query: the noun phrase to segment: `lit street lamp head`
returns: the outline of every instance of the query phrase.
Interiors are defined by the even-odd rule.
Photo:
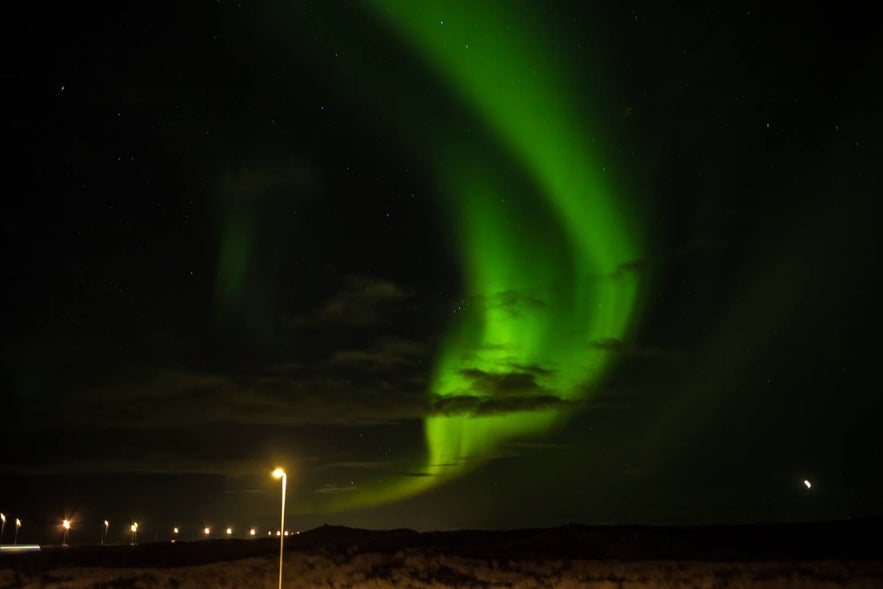
[[[62,525],[63,526],[65,530],[70,530],[71,526],[71,524],[70,520],[66,519],[64,519]]]
[[[285,509],[286,487],[287,478],[284,470],[280,467],[276,467],[272,472],[272,476],[277,479],[281,479],[281,502],[280,525],[280,529],[284,531],[285,525]],[[280,538],[279,569],[279,589],[282,589],[283,573],[283,558],[284,536],[280,536],[280,531],[276,533]],[[286,531],[284,535],[288,535]]]

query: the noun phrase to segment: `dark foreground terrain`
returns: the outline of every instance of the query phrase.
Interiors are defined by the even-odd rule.
[[[814,524],[682,528],[572,525],[554,529],[499,531],[416,532],[411,530],[374,531],[325,526],[286,540],[285,587],[310,588],[476,587],[485,588],[594,587],[602,588],[677,587],[739,588],[743,587],[798,588],[883,587],[883,556],[880,519]],[[145,544],[137,546],[46,548],[39,553],[0,556],[0,588],[22,587],[55,589],[277,587],[278,540],[260,539]]]

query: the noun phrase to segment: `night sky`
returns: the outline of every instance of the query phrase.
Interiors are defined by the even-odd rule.
[[[172,526],[267,530],[276,521],[280,486],[268,474],[278,464],[288,470],[290,527],[304,529],[327,522],[378,528],[509,528],[582,523],[675,523],[769,522],[883,516],[880,374],[883,90],[875,26],[869,16],[840,3],[824,11],[773,9],[765,3],[686,6],[654,2],[460,2],[391,0],[241,3],[224,1],[18,7],[3,18],[6,166],[2,219],[4,316],[0,368],[0,511],[23,520],[22,541],[53,541],[61,517],[74,517],[73,541],[95,542],[106,518],[115,542],[136,519],[148,538],[166,538]]]

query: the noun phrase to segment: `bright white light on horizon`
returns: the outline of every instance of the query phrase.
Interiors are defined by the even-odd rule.
[[[255,536],[256,534],[256,530],[253,528],[251,528],[249,532],[249,533],[251,536]]]
[[[71,526],[71,524],[70,520],[66,519],[64,519],[62,525],[66,530],[70,530]]]
[[[803,483],[808,490],[812,488],[812,483],[808,480],[804,480]]]
[[[209,527],[205,527],[204,529],[204,533],[207,537],[210,533],[210,529]]]
[[[176,534],[180,533],[179,532],[179,528],[178,527],[174,527],[173,529],[173,533]]]
[[[232,533],[232,528],[228,527],[226,530],[227,535],[231,535]]]

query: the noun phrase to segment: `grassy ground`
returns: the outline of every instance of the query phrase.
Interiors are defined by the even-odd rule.
[[[550,560],[522,560],[480,559],[415,551],[399,551],[392,553],[374,553],[327,555],[292,553],[286,555],[284,587],[303,589],[479,588],[484,589],[594,588],[603,589],[673,588],[722,589],[761,588],[826,589],[883,587],[883,561],[829,561],[797,562],[775,561],[745,562]],[[82,567],[56,568],[50,570],[0,569],[0,588],[55,589],[146,589],[151,588],[200,589],[271,589],[278,586],[278,560],[270,555],[247,559],[194,566],[160,568]]]

